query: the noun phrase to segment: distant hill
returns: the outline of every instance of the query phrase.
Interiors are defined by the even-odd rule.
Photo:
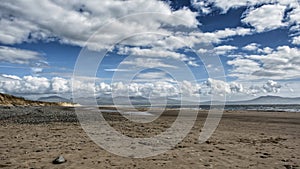
[[[276,96],[272,96],[268,95],[269,96],[261,96],[257,98],[249,100],[239,101],[228,101],[227,100],[226,105],[278,105],[283,104],[281,105],[288,104],[296,104],[300,105],[300,97],[292,98]],[[201,102],[201,105],[210,105],[211,102],[209,101],[205,101],[207,102]],[[222,102],[216,101],[213,103],[217,105],[219,104],[222,104]]]
[[[126,101],[128,98],[129,97],[119,96],[113,98],[110,96],[101,96],[103,97],[98,97],[96,98],[98,105],[114,105],[114,103],[119,103],[117,104],[125,105],[127,103]],[[136,105],[149,105],[150,103],[148,99],[144,97],[140,96],[130,96],[129,99],[131,103],[131,104]]]
[[[239,105],[245,104],[252,105],[269,104],[300,104],[300,97],[292,98],[276,96],[263,96],[250,100],[246,101],[230,102],[226,103],[229,104],[241,104]]]
[[[72,106],[72,104],[63,102],[59,102],[55,103],[53,102],[35,101],[27,100],[21,97],[17,97],[12,95],[0,93],[0,105],[3,106]]]
[[[129,99],[129,102],[133,105],[139,106],[140,105],[155,105],[159,106],[160,105],[164,105],[166,97],[162,97],[152,98],[152,100],[146,97],[140,96],[129,96],[129,98],[124,96],[118,96],[113,98],[108,96],[101,97],[98,97],[96,98],[98,105],[112,105],[115,103],[121,104],[122,105],[126,105],[124,104],[128,102],[125,100]],[[179,105],[180,103],[180,101],[175,99],[167,98],[167,105]]]
[[[292,98],[283,97],[277,96],[262,96],[257,98],[249,100],[237,101],[228,101],[227,100],[226,105],[268,105],[289,104],[299,104],[300,106],[300,97]],[[137,106],[146,105],[144,106],[150,105],[150,101],[152,105],[156,105],[158,106],[161,104],[163,105],[165,97],[158,97],[151,100],[145,97],[139,96],[131,96],[129,97],[131,105],[135,105]],[[129,98],[124,96],[119,96],[112,98],[112,96],[110,95],[105,95],[96,98],[96,102],[100,105],[114,105],[114,101],[120,103],[121,105],[125,105],[125,100]],[[71,102],[71,100],[56,96],[51,96],[53,97],[41,98],[38,100],[42,101],[55,102],[60,101],[67,102]],[[84,97],[80,98],[75,99],[78,103],[82,103],[82,105],[89,105],[94,103],[95,102],[94,98],[90,97]],[[167,105],[170,106],[179,106],[181,103],[181,101],[176,99],[171,98],[167,98]],[[191,101],[185,101],[184,106],[195,105],[199,104],[198,103]],[[200,105],[210,105],[211,101],[205,101],[200,103]],[[222,104],[222,102],[216,101],[214,101],[214,104],[217,105]]]
[[[299,104],[300,106],[300,97],[295,98],[291,98],[276,96],[262,96],[257,98],[249,100],[237,101],[228,101],[224,104],[229,105],[269,105],[288,104]],[[147,98],[139,96],[130,96],[129,98],[132,104],[135,105],[150,105],[150,100]],[[106,97],[97,97],[97,103],[100,105],[113,105],[113,101],[112,97],[104,96]],[[182,101],[170,98],[167,98],[167,105],[169,106],[176,105],[180,105]],[[115,97],[114,100],[117,101],[122,104],[123,103],[125,104],[124,99],[125,101],[126,97],[118,96],[120,97]],[[166,98],[162,98],[158,97],[151,102],[155,104],[163,103],[162,100]],[[196,105],[198,104],[192,101],[186,101],[185,104],[188,105]],[[200,103],[200,105],[209,105],[212,103],[209,101],[205,101]],[[218,105],[223,103],[219,101],[214,101],[214,105]]]
[[[62,98],[64,97],[54,96],[51,96],[47,97],[41,97],[37,100],[39,101],[50,102],[67,102],[71,103],[72,101],[70,99]]]

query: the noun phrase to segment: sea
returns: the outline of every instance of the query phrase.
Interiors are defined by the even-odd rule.
[[[224,108],[224,110],[232,111],[239,110],[255,111],[274,112],[300,112],[300,105],[290,105],[286,104],[280,105],[269,105],[266,104],[262,105],[225,105]],[[200,104],[199,109],[204,110],[208,110],[214,107],[221,108],[224,106],[217,105],[209,106],[211,105],[201,105]],[[189,107],[193,108],[193,106],[186,106]],[[174,108],[177,106],[173,107]],[[179,108],[178,106],[177,108]]]
[[[187,109],[185,110],[191,109],[196,110],[194,109],[201,110],[207,110],[215,108],[219,109],[223,109],[222,108],[226,111],[254,111],[273,112],[300,112],[300,105],[290,105],[286,104],[280,105],[269,105],[265,104],[263,105],[223,105],[225,106],[217,105],[211,105],[213,106],[207,105],[196,105],[198,106],[192,105],[183,105],[185,106],[179,105],[167,105],[166,107],[162,106],[163,107],[157,106],[157,108],[179,109]],[[140,108],[144,108],[149,107],[146,105],[138,105],[133,107]],[[115,110],[111,110],[107,109],[109,110],[103,110],[101,111],[112,112],[118,112]],[[130,112],[130,114],[135,114],[134,112]],[[122,112],[125,113],[126,115],[126,112]]]

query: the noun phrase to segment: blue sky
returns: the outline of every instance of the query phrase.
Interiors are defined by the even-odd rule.
[[[236,100],[247,99],[265,95],[274,95],[294,97],[299,97],[300,57],[300,9],[298,0],[259,0],[255,1],[241,0],[224,1],[220,0],[160,1],[153,0],[143,1],[78,1],[74,2],[45,0],[47,1],[3,1],[0,5],[0,92],[13,94],[33,98],[48,95],[57,95],[70,98],[72,90],[72,82],[79,80],[73,88],[84,93],[89,90],[95,91],[96,95],[104,95],[116,91],[120,94],[140,95],[171,96],[182,94],[193,97],[209,98],[212,94],[221,95],[226,95],[229,100]],[[88,76],[80,80],[73,76],[74,69],[80,60],[86,62],[83,67],[78,66],[81,70],[91,72]],[[95,58],[85,55],[83,51],[96,52]],[[96,71],[92,70],[93,65],[101,59]],[[97,73],[94,80],[93,72]],[[100,55],[109,50],[104,56]],[[222,65],[218,65],[219,60]]]

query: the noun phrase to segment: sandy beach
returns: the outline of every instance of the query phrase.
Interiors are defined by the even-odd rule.
[[[197,140],[207,114],[205,111],[199,112],[197,120],[193,128],[186,138],[175,147],[163,154],[157,156],[139,159],[121,157],[108,152],[96,145],[87,135],[81,127],[72,108],[54,107],[1,107],[0,111],[0,147],[1,151],[0,158],[0,168],[156,168],[267,168],[284,168],[289,169],[296,168],[300,168],[300,113],[284,112],[231,111],[224,112],[223,117],[217,129],[209,140],[200,145]],[[131,137],[146,137],[157,134],[170,126],[176,117],[169,114],[165,114],[154,122],[140,126],[128,122],[116,115],[107,113],[105,117],[115,129]],[[58,155],[63,155],[67,162],[60,164],[52,164],[52,162]]]

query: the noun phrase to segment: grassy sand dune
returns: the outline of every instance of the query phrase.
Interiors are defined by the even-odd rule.
[[[64,102],[50,102],[36,101],[28,100],[22,97],[18,97],[11,95],[0,93],[0,106],[72,106],[75,104]]]

